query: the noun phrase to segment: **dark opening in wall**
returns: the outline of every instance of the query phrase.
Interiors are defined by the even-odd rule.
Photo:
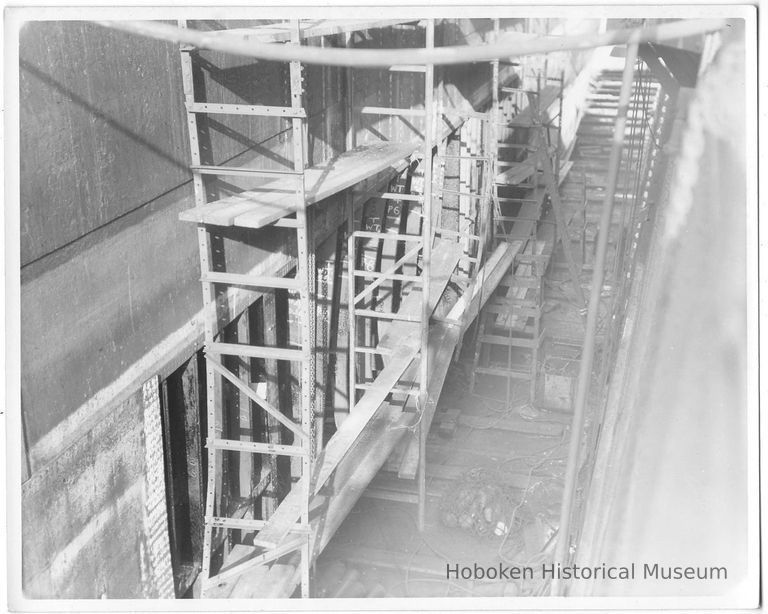
[[[198,352],[162,382],[161,391],[164,448],[166,472],[166,492],[170,546],[176,598],[190,597],[192,586],[200,570],[203,542],[206,465],[203,453],[201,433],[205,433],[206,425],[205,398],[205,370],[202,352]]]

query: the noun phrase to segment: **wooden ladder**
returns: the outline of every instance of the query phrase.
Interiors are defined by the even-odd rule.
[[[537,392],[539,353],[544,336],[541,321],[542,278],[548,265],[554,242],[536,241],[546,197],[550,199],[560,237],[568,237],[558,191],[559,145],[562,111],[562,75],[559,81],[559,110],[555,118],[546,122],[541,105],[541,85],[538,77],[535,89],[527,88],[525,79],[515,87],[500,86],[498,76],[498,62],[492,62],[493,78],[493,125],[496,129],[521,128],[529,130],[530,137],[527,143],[510,143],[500,134],[495,135],[496,150],[494,171],[496,239],[501,241],[520,242],[521,250],[515,260],[514,271],[506,276],[482,313],[479,321],[470,387],[475,393],[479,376],[490,376],[504,381],[505,401],[511,401],[514,380],[528,379],[530,384],[530,402],[535,403]],[[564,240],[563,248],[570,265],[575,294],[581,292],[577,268],[572,256],[570,241]],[[524,96],[529,102],[525,112],[509,117],[510,98]],[[519,151],[526,156],[521,160],[501,161],[501,150]],[[527,191],[524,196],[501,196],[510,187]],[[502,207],[516,208],[517,212],[510,215],[502,214]],[[498,362],[499,349],[504,350],[504,361]],[[556,118],[554,136],[552,126]]]

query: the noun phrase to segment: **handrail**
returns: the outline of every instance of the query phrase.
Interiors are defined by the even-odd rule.
[[[638,52],[638,44],[634,41],[627,48],[620,92],[618,111],[615,123],[608,170],[608,178],[599,229],[599,233],[589,300],[582,353],[575,397],[559,522],[558,535],[554,559],[555,563],[566,565],[570,552],[570,529],[579,465],[583,429],[596,345],[597,324],[601,292],[603,286],[608,239],[623,146],[627,115],[634,77],[634,66]],[[564,587],[560,579],[554,578],[551,585],[551,596],[562,595]]]

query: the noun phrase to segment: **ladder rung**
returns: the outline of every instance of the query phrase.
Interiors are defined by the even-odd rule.
[[[299,179],[303,177],[303,173],[295,171],[282,171],[270,170],[252,169],[240,167],[214,166],[205,165],[193,165],[189,168],[194,172],[203,174],[218,175],[241,176],[258,176],[278,178],[293,177]]]
[[[521,88],[517,88],[504,86],[499,89],[505,93],[524,93],[529,94],[527,93],[538,95],[539,93],[538,91]]]
[[[302,350],[283,348],[229,343],[212,342],[207,344],[207,351],[211,353],[238,356],[246,356],[256,358],[260,358],[295,361],[304,361],[304,356]]]
[[[461,191],[442,188],[436,188],[434,192],[439,192],[478,199],[486,199],[490,198],[490,195],[481,195],[475,194],[468,192],[463,192]]]
[[[424,117],[426,112],[422,109],[396,108],[371,106],[370,106],[365,106],[358,109],[361,114],[387,115],[392,116],[417,117]]]
[[[534,120],[521,120],[513,118],[512,119],[498,122],[494,122],[495,125],[503,126],[513,128],[526,127],[530,128],[539,127],[543,124]]]
[[[390,355],[393,353],[391,349],[388,349],[380,346],[374,347],[359,346],[355,346],[354,351],[358,353],[380,355]]]
[[[458,115],[459,117],[474,118],[484,120],[489,119],[490,113],[486,112],[481,112],[473,110],[467,109],[451,109],[450,112],[453,115]]]
[[[469,233],[456,231],[448,229],[436,228],[434,233],[441,235],[441,236],[445,235],[458,237],[465,238],[469,240],[479,240],[480,236]]]
[[[357,270],[353,272],[356,277],[375,278],[379,278],[402,281],[407,281],[417,283],[421,283],[423,280],[421,276],[416,276],[401,274],[392,274],[373,271],[363,271]]]
[[[386,192],[371,191],[367,192],[353,192],[354,196],[371,199],[390,200],[407,201],[412,202],[423,203],[424,197],[419,195],[403,194]]]
[[[201,275],[201,281],[205,282],[244,286],[295,290],[300,288],[299,280],[295,278],[277,277],[263,277],[230,273],[218,272],[211,272]]]
[[[232,104],[220,104],[196,102],[193,103],[187,102],[186,107],[189,112],[200,113],[241,115],[272,116],[294,118],[307,118],[306,112],[304,108],[294,109],[292,107],[274,106],[250,105]]]
[[[389,192],[379,193],[379,197],[389,200],[395,200],[408,201],[422,203],[424,199],[422,195],[402,194]]]
[[[380,319],[384,319],[420,323],[421,321],[421,317],[406,315],[393,312],[380,312],[373,310],[354,310],[354,316],[365,317]]]
[[[302,447],[289,445],[257,442],[244,441],[225,439],[207,439],[207,447],[210,449],[229,450],[257,454],[263,454],[293,456],[307,456],[308,451]]]
[[[356,238],[365,238],[383,240],[392,240],[403,241],[422,242],[422,235],[407,235],[383,232],[361,231],[353,231],[352,236]]]
[[[530,221],[535,222],[539,222],[543,221],[539,218],[531,217],[507,216],[497,216],[493,219],[496,221],[505,222]]]
[[[523,198],[501,197],[497,197],[498,202],[506,202],[527,203],[525,202],[534,203],[539,203],[541,199]]]
[[[501,345],[505,346],[514,345],[519,345],[515,342],[520,340],[520,338],[509,336],[486,334],[482,334],[477,337],[478,342],[493,345]],[[527,339],[524,341],[533,341],[528,339]]]
[[[263,520],[238,518],[214,517],[207,517],[205,522],[209,525],[216,528],[222,528],[238,530],[256,531],[262,529],[267,522]]]
[[[473,160],[485,162],[490,162],[490,156],[483,156],[461,155],[439,154],[436,156],[443,159],[462,160]]]
[[[528,379],[530,376],[530,372],[525,372],[489,367],[482,367],[478,366],[474,368],[475,373],[499,376],[502,377],[520,379]]]
[[[214,527],[249,530],[263,530],[269,521],[261,519],[241,519],[221,517],[207,517],[205,522]],[[307,535],[309,534],[308,526],[297,524],[289,530],[292,533]]]
[[[529,339],[518,337],[512,337],[508,345],[515,347],[519,347],[527,349],[532,349],[539,346],[539,341],[536,339]]]
[[[547,262],[551,256],[551,254],[543,253],[538,254],[517,254],[515,258],[519,264],[526,264],[533,265],[542,264]]]
[[[532,305],[525,306],[518,304],[488,304],[482,309],[487,313],[497,315],[505,315],[526,317],[526,318],[538,316],[541,311],[534,305],[536,304],[529,301]]]
[[[531,276],[521,275],[514,274],[509,281],[509,284],[514,286],[537,289],[541,284],[541,278],[535,276]],[[507,283],[507,279],[505,278],[502,283]]]

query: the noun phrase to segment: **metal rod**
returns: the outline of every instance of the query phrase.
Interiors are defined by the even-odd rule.
[[[425,68],[425,92],[424,107],[425,111],[424,142],[424,175],[422,233],[422,300],[421,323],[420,376],[419,404],[423,416],[426,411],[428,399],[429,364],[428,360],[429,328],[429,320],[431,313],[429,303],[429,293],[431,273],[432,229],[432,164],[434,103],[433,99],[434,89],[434,66],[429,62]],[[418,427],[419,447],[418,484],[419,490],[418,523],[419,530],[423,531],[425,526],[426,500],[426,446],[427,428],[422,418]],[[435,19],[427,19],[425,47],[427,51],[434,49],[434,37]]]
[[[300,282],[301,326],[301,425],[304,432],[311,433],[316,380],[314,366],[314,312],[315,308],[314,291],[314,260],[310,239],[312,229],[310,223],[311,218],[306,209],[306,189],[304,178],[306,159],[306,121],[295,116],[292,121],[292,142],[294,171],[302,176],[296,187],[295,198],[298,208],[296,213],[297,225],[297,278]],[[311,457],[313,443],[311,438],[302,444],[306,453],[301,459],[301,480],[293,488],[302,488],[301,513],[302,524],[309,524],[310,475],[312,470]],[[289,66],[291,108],[296,112],[304,109],[303,65],[298,61],[292,61]],[[309,538],[301,544],[301,594],[304,599],[310,597],[310,565]],[[295,48],[301,46],[301,33],[299,19],[291,20],[290,44],[285,46]]]
[[[557,543],[555,553],[555,563],[565,564],[569,553],[569,542],[570,526],[576,482],[582,431],[595,351],[597,326],[601,292],[605,273],[605,267],[608,239],[623,145],[628,106],[634,77],[635,61],[637,57],[638,46],[636,39],[628,48],[625,60],[618,110],[609,162],[608,181],[599,230],[598,242],[587,314],[587,318],[571,428]],[[553,579],[550,592],[554,596],[561,594],[561,585],[559,580]]]
[[[334,48],[319,49],[315,47],[252,42],[247,40],[245,34],[240,39],[225,40],[205,32],[181,29],[168,24],[144,21],[120,21],[102,20],[94,22],[102,26],[162,40],[185,43],[200,48],[275,61],[297,61],[308,64],[365,67],[384,67],[413,63],[439,65],[465,64],[501,58],[507,58],[626,44],[630,42],[658,42],[712,32],[726,28],[726,19],[689,19],[640,28],[621,29],[593,35],[554,36],[534,39],[511,35],[506,36],[506,40],[493,44],[381,50]]]
[[[421,245],[419,244],[407,252],[396,262],[384,271],[381,273],[381,277],[368,285],[357,295],[352,294],[354,304],[357,304],[359,301],[368,296],[385,281],[386,277],[384,276],[399,270],[405,262],[417,254],[421,248]],[[351,277],[354,280],[354,268]],[[353,247],[351,248],[354,249],[354,242],[351,242]]]
[[[349,414],[353,412],[356,401],[355,387],[356,381],[356,358],[355,347],[357,342],[356,323],[355,294],[355,279],[354,272],[356,267],[355,258],[355,240],[353,234],[348,235],[347,243],[348,311],[348,328],[349,336],[348,345],[349,351],[348,355],[349,399]]]

